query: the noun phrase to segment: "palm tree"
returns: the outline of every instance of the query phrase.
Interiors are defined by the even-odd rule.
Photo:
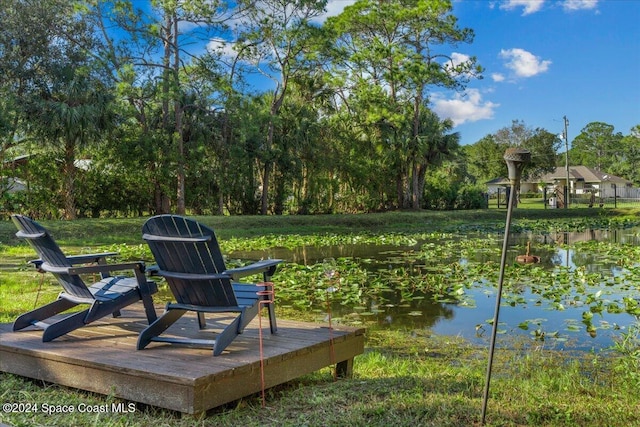
[[[75,163],[78,149],[100,139],[112,126],[114,117],[110,106],[112,96],[100,81],[92,78],[80,69],[67,66],[62,69],[58,78],[27,106],[27,115],[30,125],[35,134],[43,138],[43,141],[61,152],[63,165],[62,170],[64,179],[61,191],[64,204],[64,218],[69,219],[76,219],[75,189],[76,169]]]
[[[449,119],[442,120],[432,111],[427,108],[422,108],[420,114],[420,120],[409,148],[409,156],[408,160],[411,172],[411,204],[413,209],[419,209],[422,204],[422,198],[424,189],[426,173],[429,167],[437,165],[447,158],[452,156],[459,147],[460,133],[450,133],[453,127],[453,122]]]

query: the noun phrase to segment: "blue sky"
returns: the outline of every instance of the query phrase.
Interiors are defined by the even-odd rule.
[[[453,13],[459,20],[459,26],[472,28],[475,33],[474,43],[453,48],[451,53],[476,57],[485,70],[483,79],[470,82],[465,92],[440,91],[435,87],[431,93],[432,107],[442,118],[449,117],[456,123],[455,131],[461,132],[461,144],[473,144],[486,135],[511,125],[512,120],[521,120],[532,128],[543,128],[553,133],[562,133],[564,126],[563,117],[567,116],[569,141],[573,140],[588,123],[598,121],[613,125],[616,131],[628,135],[633,126],[640,124],[640,0],[458,0],[453,3]],[[329,15],[335,15],[354,1],[334,0],[328,3]]]
[[[464,94],[435,92],[432,98],[434,109],[442,116],[451,117],[457,124],[455,130],[460,132],[462,144],[474,143],[484,136],[510,124],[515,119],[523,120],[528,126],[543,128],[553,133],[562,133],[564,115],[569,119],[568,136],[572,141],[589,122],[599,121],[613,125],[616,131],[628,135],[633,126],[640,124],[640,0],[528,1],[519,0],[503,1],[462,0],[454,3],[454,14],[458,17],[460,26],[473,28],[476,36],[473,44],[459,47],[455,50],[461,54],[475,55],[486,70],[483,80],[471,82]]]

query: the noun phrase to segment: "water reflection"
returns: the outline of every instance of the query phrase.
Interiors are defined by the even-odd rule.
[[[531,243],[531,253],[542,259],[534,268],[541,269],[545,274],[527,276],[527,266],[521,267],[519,283],[513,284],[509,295],[503,297],[498,345],[515,333],[530,338],[537,344],[546,347],[579,349],[608,348],[616,337],[637,319],[617,307],[625,297],[637,299],[637,284],[624,283],[624,275],[629,272],[619,265],[619,258],[580,246],[589,242],[606,242],[616,245],[640,245],[640,227],[620,230],[591,230],[583,232],[537,234],[530,233],[516,234],[510,237],[507,264],[514,264],[517,256],[524,253],[527,243]],[[333,318],[351,322],[358,321],[383,328],[410,329],[429,329],[438,334],[460,336],[479,344],[487,344],[491,329],[490,320],[495,306],[495,280],[485,280],[462,289],[464,296],[456,300],[434,299],[433,295],[416,291],[408,298],[404,292],[393,290],[378,293],[373,297],[364,295],[357,305],[334,300],[331,309]],[[236,252],[231,257],[246,259],[280,258],[292,263],[309,266],[321,263],[327,259],[351,259],[373,274],[384,276],[384,270],[405,269],[407,278],[430,271],[439,273],[453,263],[461,266],[486,265],[497,271],[503,237],[496,235],[476,240],[468,247],[464,243],[478,236],[455,236],[448,240],[456,240],[457,245],[452,245],[458,252],[446,250],[444,240],[420,241],[411,246],[379,245],[339,245],[327,247],[303,247],[292,250],[275,248],[264,251]],[[578,272],[586,283],[580,285],[586,297],[556,292],[562,286],[567,272]],[[622,277],[623,286],[615,286],[615,277]],[[596,304],[586,304],[595,293]]]

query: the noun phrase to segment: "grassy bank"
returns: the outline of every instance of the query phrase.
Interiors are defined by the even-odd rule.
[[[211,411],[203,418],[183,417],[173,412],[137,404],[134,414],[58,414],[47,416],[40,414],[2,414],[2,421],[17,426],[235,426],[462,426],[479,425],[487,351],[471,347],[454,338],[417,335],[411,331],[374,331],[369,333],[366,353],[356,359],[354,378],[335,382],[327,369],[268,390],[266,407],[262,408],[260,396],[253,396]],[[587,354],[579,356],[522,349],[497,351],[493,369],[492,384],[487,416],[487,426],[634,426],[640,423],[637,373],[639,366],[626,366],[623,359]],[[3,402],[34,402],[55,405],[103,405],[118,402],[117,398],[101,396],[3,374],[0,389]]]
[[[372,214],[293,216],[219,216],[193,217],[214,228],[221,239],[234,237],[243,238],[273,234],[277,235],[304,234],[342,234],[362,232],[379,233],[406,233],[468,230],[476,227],[499,230],[503,229],[507,211],[503,209],[482,209],[484,210],[452,211],[392,212]],[[118,218],[116,219],[79,219],[74,221],[46,220],[38,221],[53,231],[57,240],[73,246],[92,246],[116,243],[125,243],[132,244],[141,243],[141,227],[146,218]],[[547,223],[564,224],[569,227],[582,222],[633,221],[640,222],[640,209],[516,209],[513,213],[513,223],[530,224],[535,221],[545,228]],[[0,221],[0,244],[11,245],[18,243],[15,237],[15,228],[10,221]]]
[[[203,418],[182,417],[174,412],[138,405],[134,414],[100,414],[80,413],[55,415],[0,413],[0,421],[16,426],[234,426],[238,425],[261,426],[466,426],[479,424],[488,351],[453,337],[434,336],[427,330],[384,330],[372,326],[367,330],[365,354],[356,359],[353,378],[334,382],[328,368],[267,391],[267,406],[262,409],[260,396],[252,396],[211,411]],[[640,426],[640,353],[637,328],[625,332],[616,349],[609,352],[572,354],[542,350],[529,340],[496,351],[487,419],[488,425],[505,426],[527,425],[544,426]],[[221,239],[237,240],[250,247],[264,244],[263,236],[289,236],[291,245],[321,236],[359,233],[371,235],[479,230],[498,231],[504,226],[504,210],[462,212],[416,212],[357,215],[292,217],[202,217],[201,221],[215,228]],[[31,250],[12,236],[16,230],[11,222],[1,222],[0,227],[0,317],[5,323],[32,306],[40,278],[23,262],[33,257]],[[135,247],[141,243],[140,231],[144,218],[65,221],[43,221],[66,251],[77,252],[126,243],[135,259]],[[640,220],[639,210],[570,210],[517,210],[513,224],[524,229],[573,229],[582,227],[637,224]],[[0,394],[2,401],[59,405],[101,405],[119,402],[117,398],[92,394],[0,373]],[[309,320],[304,313],[279,307],[278,317]],[[55,298],[56,286],[46,286],[39,299]]]

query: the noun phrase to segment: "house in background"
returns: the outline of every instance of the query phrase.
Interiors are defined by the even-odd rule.
[[[623,198],[640,198],[640,189],[634,188],[632,181],[585,166],[569,166],[569,177],[570,195],[594,194],[598,197],[611,197],[615,196]],[[520,194],[532,192],[544,193],[545,189],[549,192],[562,192],[567,183],[567,172],[565,167],[558,167],[552,172],[545,174],[540,177],[521,181]],[[486,183],[490,194],[494,194],[510,185],[507,178],[497,178]]]
[[[632,181],[585,166],[569,166],[569,173],[570,193],[578,195],[588,193],[595,193],[601,197],[613,197],[615,191],[619,197],[630,197],[623,194],[627,192],[626,189],[631,189],[633,185]],[[560,167],[554,171],[544,175],[536,180],[540,186],[546,186],[547,188],[559,185],[564,186],[566,182],[566,168]]]
[[[9,160],[4,160],[0,168],[0,195],[7,193],[13,193],[26,191],[28,186],[26,180],[21,172],[22,168],[26,165],[30,156],[28,155],[22,155]]]
[[[26,182],[18,178],[12,177],[0,177],[0,194],[3,192],[13,193],[25,191],[27,190],[27,186]]]

